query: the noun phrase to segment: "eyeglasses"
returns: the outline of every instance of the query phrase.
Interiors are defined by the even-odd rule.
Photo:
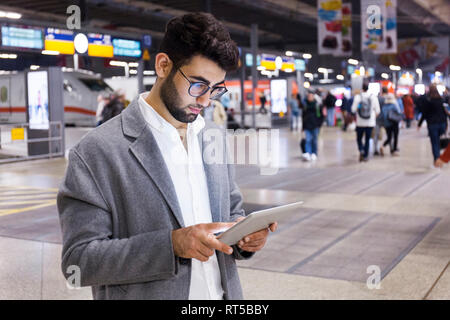
[[[188,79],[186,75],[180,70],[182,69],[178,69],[183,76],[190,84],[190,86],[188,90],[189,95],[193,97],[199,97],[205,94],[210,90],[211,90],[211,94],[210,99],[213,100],[217,100],[224,94],[228,91],[226,87],[225,86],[221,86],[211,87],[204,82],[194,82]]]

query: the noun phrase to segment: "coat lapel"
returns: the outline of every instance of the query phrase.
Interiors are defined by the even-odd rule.
[[[158,188],[172,211],[180,227],[185,227],[184,222],[173,183],[166,165],[155,139],[150,129],[147,125],[140,111],[137,98],[123,112],[123,128],[124,134],[137,138],[130,146],[131,152],[142,166]]]
[[[207,182],[210,204],[210,208],[213,222],[222,222],[221,207],[221,201],[220,201],[222,197],[221,192],[221,183],[217,179],[219,176],[219,165],[215,164],[208,164],[203,160],[204,169]],[[210,142],[205,142],[203,138],[203,134],[205,130],[204,128],[198,135],[200,149],[202,156],[204,160],[203,151]]]

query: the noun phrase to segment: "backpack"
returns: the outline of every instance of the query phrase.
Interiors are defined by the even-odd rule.
[[[357,111],[359,116],[363,119],[370,119],[371,115],[371,97],[370,95],[367,99],[363,99],[363,97],[361,94],[361,101],[359,105],[358,104],[358,109]]]

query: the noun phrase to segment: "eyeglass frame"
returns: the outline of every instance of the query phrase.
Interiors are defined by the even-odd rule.
[[[181,73],[184,78],[190,83],[190,86],[188,90],[188,94],[193,97],[197,98],[202,96],[206,94],[207,92],[211,91],[211,93],[215,90],[219,88],[224,88],[225,90],[221,93],[217,94],[217,98],[216,96],[210,96],[211,101],[212,100],[217,100],[223,96],[228,90],[225,85],[216,87],[215,86],[211,87],[206,83],[202,81],[192,81],[188,79],[188,78],[183,72],[180,68],[176,69]],[[206,86],[206,90],[202,93],[196,96],[190,93],[192,86],[196,84],[197,84],[199,83]]]

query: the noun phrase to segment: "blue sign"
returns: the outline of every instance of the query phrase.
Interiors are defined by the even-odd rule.
[[[6,26],[1,26],[2,46],[35,49],[43,49],[43,39],[42,30],[38,29],[20,27]]]
[[[151,35],[144,35],[143,38],[143,47],[145,47],[150,48],[152,43],[152,39]]]
[[[349,65],[347,67],[347,74],[349,75],[353,74],[355,70],[355,66]]]
[[[114,56],[138,57],[140,57],[142,54],[141,46],[141,42],[136,40],[130,40],[126,39],[114,38],[113,40]]]
[[[295,69],[301,71],[305,71],[306,69],[306,65],[304,60],[300,59],[295,59]]]
[[[251,53],[247,53],[245,57],[246,62],[246,66],[248,67],[251,67],[253,64],[253,55]],[[257,66],[260,66],[261,64],[261,56],[259,55],[257,55]]]

